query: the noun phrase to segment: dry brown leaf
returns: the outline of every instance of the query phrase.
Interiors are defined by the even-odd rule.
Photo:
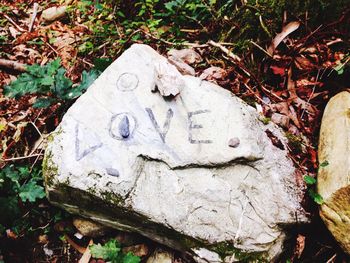
[[[202,59],[200,55],[195,51],[192,49],[186,49],[178,50],[172,49],[167,53],[170,58],[170,56],[173,57],[176,61],[181,60],[185,63],[189,64],[198,63],[202,61]]]
[[[317,67],[307,58],[302,56],[297,56],[294,61],[296,66],[299,70],[305,70],[309,71]]]
[[[125,253],[131,252],[136,256],[140,257],[148,255],[149,251],[148,246],[147,246],[144,244],[138,244],[140,245],[136,245],[123,248],[122,251]]]
[[[296,21],[294,21],[287,24],[287,25],[283,27],[282,31],[276,35],[268,49],[268,53],[272,56],[274,52],[280,43],[291,33],[298,29],[300,25],[300,22]]]
[[[194,68],[193,68],[181,60],[179,60],[171,56],[169,58],[168,56],[168,61],[176,67],[181,73],[185,75],[189,75],[193,76],[195,75],[195,71]]]
[[[25,127],[27,126],[28,122],[21,122],[16,126],[16,130],[13,136],[12,137],[15,142],[18,142],[21,138],[21,136]]]
[[[212,66],[204,70],[200,76],[201,79],[206,80],[214,80],[223,79],[227,76],[227,72],[226,70],[219,67]]]
[[[20,34],[20,32],[19,31],[14,28],[15,27],[10,26],[9,29],[11,36],[15,39],[18,37],[16,36]]]
[[[9,59],[10,59],[17,62],[25,60],[26,62],[26,64],[33,64],[41,60],[41,54],[37,51],[33,49],[29,48],[25,48],[27,47],[23,44],[21,44],[14,47],[13,50],[14,55],[10,56]]]
[[[295,253],[298,259],[300,258],[304,250],[305,246],[305,236],[304,236],[300,234],[298,234],[297,238],[296,242],[297,241],[295,249]]]
[[[278,113],[273,113],[271,117],[271,121],[280,126],[284,128],[288,128],[289,126],[290,118],[288,116]]]
[[[6,232],[7,238],[13,239],[17,239],[17,237],[18,237],[16,233],[14,233],[11,229],[7,229]]]
[[[291,101],[295,103],[297,107],[299,107],[304,110],[308,111],[309,113],[314,114],[315,112],[315,107],[309,103],[310,102],[305,101],[298,96],[296,90],[296,83],[292,78],[292,69],[290,68],[288,72],[288,80],[287,87],[289,95]],[[292,119],[295,123],[298,128],[300,128],[300,124],[298,124]]]

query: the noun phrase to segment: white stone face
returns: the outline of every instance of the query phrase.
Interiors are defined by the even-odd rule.
[[[103,198],[103,193],[109,192],[120,197],[119,206],[135,216],[142,215],[150,222],[164,226],[172,231],[194,239],[203,244],[213,244],[226,241],[239,249],[249,252],[267,252],[270,258],[281,252],[281,245],[285,237],[282,227],[307,220],[299,203],[300,195],[294,176],[295,169],[286,152],[274,146],[265,131],[269,130],[285,144],[285,139],[277,128],[271,124],[265,125],[261,123],[255,110],[227,91],[218,86],[194,77],[180,75],[173,66],[159,70],[159,65],[166,64],[166,59],[146,45],[133,45],[104,72],[87,91],[67,112],[46,152],[47,165],[43,175],[54,178],[47,185],[48,195],[53,192],[63,194],[59,204],[70,211],[78,212],[110,225],[132,229],[158,240],[180,241],[169,236],[164,237],[161,232],[145,229],[141,226],[110,221],[101,215],[97,216],[88,207],[73,205],[71,200],[65,197],[60,185],[64,183],[75,189],[93,193],[95,199]],[[171,90],[174,82],[179,95],[164,98],[164,89]],[[156,89],[157,77],[162,70],[162,88]],[[202,251],[200,247],[187,247],[188,251]],[[51,202],[57,203],[52,197]]]

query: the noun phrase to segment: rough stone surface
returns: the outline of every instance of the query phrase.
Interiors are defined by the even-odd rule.
[[[167,65],[168,61],[146,45],[133,45],[107,69],[67,112],[58,128],[52,135],[44,159],[44,175],[49,200],[73,213],[79,213],[101,223],[124,230],[134,231],[177,249],[185,250],[199,258],[208,256],[211,262],[235,254],[244,254],[272,258],[280,253],[286,236],[284,228],[293,224],[308,221],[299,203],[300,193],[294,177],[295,169],[286,152],[274,146],[265,131],[271,132],[285,144],[281,131],[272,124],[264,125],[255,110],[223,88],[195,77],[179,75],[175,68]],[[176,96],[164,97],[174,91]],[[162,89],[154,86],[162,82]]]
[[[332,98],[327,105],[322,120],[319,145],[319,162],[322,163],[328,162],[328,166],[320,167],[318,175],[318,192],[324,198],[324,203],[321,207],[320,214],[323,220],[334,237],[348,254],[350,254],[350,237],[349,233],[350,227],[350,92],[341,92]]]

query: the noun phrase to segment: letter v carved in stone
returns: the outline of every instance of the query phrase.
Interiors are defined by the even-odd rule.
[[[99,148],[102,147],[102,143],[99,138],[95,133],[93,133],[87,129],[82,130],[78,122],[75,127],[75,157],[76,161],[79,161],[89,154],[93,152]]]
[[[170,126],[170,123],[173,116],[173,112],[171,108],[168,109],[165,122],[163,126],[163,130],[160,129],[159,125],[154,116],[152,109],[148,108],[145,108],[145,109],[148,114],[151,121],[153,125],[163,142],[164,144],[165,142],[165,138]]]

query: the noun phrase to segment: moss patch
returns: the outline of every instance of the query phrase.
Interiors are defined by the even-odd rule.
[[[225,241],[226,242],[221,242],[208,246],[208,249],[213,251],[217,253],[223,261],[225,257],[235,255],[235,258],[239,260],[239,262],[270,262],[267,258],[267,253],[265,252],[254,252],[244,251],[234,247],[234,245],[230,243]]]
[[[104,191],[100,193],[102,197],[102,199],[106,201],[107,202],[117,205],[123,205],[125,200],[125,198],[124,198],[120,195],[110,191]]]
[[[58,167],[52,160],[52,153],[50,150],[46,150],[42,166],[44,182],[46,187],[50,187],[54,185],[55,176],[58,174]]]

